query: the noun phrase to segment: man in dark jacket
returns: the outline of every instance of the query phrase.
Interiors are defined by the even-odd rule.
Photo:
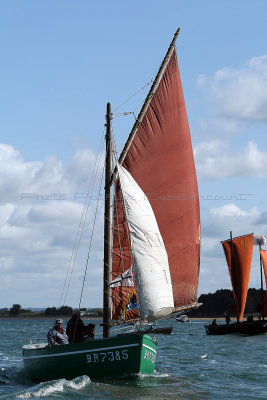
[[[68,344],[68,337],[65,330],[63,328],[63,320],[61,319],[57,319],[55,323],[55,326],[51,329],[49,331],[47,335],[48,341],[49,346],[53,346],[57,345]]]
[[[76,312],[71,318],[68,322],[66,331],[69,339],[69,343],[73,343],[84,342],[86,338],[87,335],[91,338],[95,337],[94,336],[94,329],[95,325],[93,324],[84,325],[84,324],[80,317],[80,312]]]

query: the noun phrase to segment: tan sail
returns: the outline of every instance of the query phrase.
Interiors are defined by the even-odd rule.
[[[251,266],[253,250],[253,234],[249,234],[231,239],[223,242],[222,243],[227,262],[232,285],[233,289],[233,293],[235,302],[235,309],[237,317],[238,323],[242,320],[245,308],[246,301],[249,282],[249,279]]]

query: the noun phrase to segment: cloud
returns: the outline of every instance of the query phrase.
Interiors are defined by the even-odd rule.
[[[26,201],[27,198],[31,200],[36,199],[50,199],[53,194],[59,197],[70,196],[74,196],[76,191],[84,192],[89,186],[90,179],[96,162],[96,156],[91,150],[83,150],[77,151],[69,161],[65,165],[55,156],[49,156],[42,162],[39,161],[25,162],[21,154],[11,146],[6,144],[0,143],[0,168],[1,172],[0,179],[0,204],[12,203],[22,199]],[[102,171],[97,171],[98,178]]]
[[[267,152],[259,149],[257,144],[253,141],[249,141],[247,145],[237,153],[230,150],[227,143],[218,140],[216,141],[198,143],[194,148],[194,152],[197,172],[199,177],[206,179],[219,179],[237,176],[240,177],[266,178],[267,174]]]
[[[211,76],[200,75],[197,81],[198,87],[205,90],[209,103],[209,116],[201,119],[198,125],[199,132],[197,134],[202,141],[194,146],[194,152],[197,172],[200,179],[212,180],[223,179],[231,177],[244,177],[262,179],[266,179],[267,163],[267,152],[265,148],[265,136],[264,125],[267,121],[267,54],[259,57],[253,57],[239,68],[224,68],[217,71]]]
[[[219,241],[224,240],[229,237],[230,230],[233,230],[233,234],[236,236],[252,232],[257,233],[258,225],[258,220],[260,216],[260,211],[255,207],[251,207],[250,209],[246,210],[239,207],[234,203],[230,203],[216,208],[211,208],[206,216],[203,217],[202,221],[203,233],[207,241],[211,239],[214,241],[215,237]],[[266,232],[260,232],[257,234],[263,234]]]
[[[231,284],[226,261],[222,247],[221,241],[230,238],[230,229],[233,233],[233,237],[251,233],[262,235],[267,235],[267,224],[266,213],[262,213],[255,207],[245,210],[233,203],[210,209],[206,216],[202,218],[202,228],[201,255],[199,291],[201,293],[213,292],[221,288],[227,288],[231,289]],[[257,246],[253,246],[253,256],[249,287],[260,288],[260,283],[259,254]]]
[[[267,106],[267,55],[251,58],[246,64],[239,69],[229,68],[225,68],[218,71],[211,77],[200,75],[197,82],[199,87],[203,87],[208,89],[213,100],[215,100],[223,115],[234,118],[264,122],[267,122],[267,116],[266,112]]]
[[[26,162],[18,151],[9,145],[0,143],[0,238],[1,252],[0,256],[1,302],[0,307],[9,307],[16,302],[24,306],[57,306],[63,286],[66,272],[69,265],[75,241],[81,243],[82,250],[77,254],[75,267],[76,273],[72,278],[72,285],[80,290],[88,249],[88,245],[93,224],[96,201],[92,200],[87,212],[87,222],[83,227],[80,223],[84,208],[84,202],[97,156],[90,150],[79,151],[65,164],[54,156],[47,157],[43,162],[39,161]],[[92,286],[99,289],[99,298],[94,294],[91,300],[87,297],[85,305],[99,306],[102,302],[101,290],[102,286],[102,257],[99,257],[103,245],[102,240],[97,240],[93,243],[97,247],[92,249],[91,256],[94,268],[87,273]],[[78,306],[80,291],[69,293],[68,305]],[[97,239],[102,235],[103,215],[98,214],[95,232]],[[81,233],[82,226],[84,237],[76,236],[77,232]],[[98,187],[99,185],[99,176],[102,171],[96,173]],[[27,287],[31,287],[31,293],[26,294]],[[99,203],[102,212],[103,203]],[[78,192],[84,196],[77,196]]]

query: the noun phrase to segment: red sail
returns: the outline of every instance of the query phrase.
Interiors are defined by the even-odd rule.
[[[112,281],[117,280],[121,275],[125,271],[132,267],[132,261],[130,249],[130,238],[127,224],[125,220],[121,193],[118,181],[116,183],[116,194],[114,198],[113,227],[113,241],[112,276]],[[139,316],[139,312],[137,308],[131,307],[131,299],[135,294],[138,300],[135,277],[133,276],[134,287],[119,285],[115,288],[111,288],[112,310],[112,318],[117,320],[122,319],[128,320]]]
[[[253,249],[253,234],[248,234],[250,235],[246,235],[222,242],[223,247],[226,258],[228,264],[229,272],[232,284],[235,303],[235,309],[237,316],[238,323],[242,320],[244,312],[246,301],[249,282],[250,271],[252,259]]]
[[[129,171],[149,199],[152,207],[167,251],[172,281],[175,307],[189,304],[197,300],[197,293],[200,258],[200,216],[198,188],[189,127],[177,59],[175,50],[171,57],[157,89],[148,107],[145,115],[136,133],[122,165]],[[122,265],[119,259],[120,252],[118,244],[118,226],[116,218],[114,218],[114,250],[112,272],[112,280],[122,273]],[[119,220],[120,236],[123,243],[123,252],[126,259],[125,271],[129,266],[129,248],[126,250],[126,229],[121,206],[120,209]],[[125,300],[127,288],[120,288],[121,300],[115,306],[113,318],[119,318]]]
[[[266,290],[267,288],[267,255],[265,250],[260,250],[260,256],[261,258],[264,271],[265,278],[266,284]],[[267,316],[267,293],[266,291],[264,299],[263,310],[264,316]]]

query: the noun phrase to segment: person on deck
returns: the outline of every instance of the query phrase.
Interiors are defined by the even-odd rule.
[[[95,328],[95,324],[90,323],[85,327],[84,336],[85,341],[92,340],[94,339]]]
[[[94,331],[95,325],[93,324],[84,325],[84,324],[80,317],[80,312],[76,312],[67,323],[67,334],[69,338],[69,343],[73,343],[84,342],[87,338],[92,339],[94,338]]]
[[[230,324],[231,319],[230,316],[229,312],[227,312],[225,316],[226,323],[227,325]]]
[[[213,319],[212,323],[211,324],[212,326],[216,326],[217,324],[216,319]]]
[[[49,346],[54,346],[68,344],[68,337],[63,327],[63,320],[61,319],[57,319],[53,328],[49,330],[49,331],[47,335],[48,343]]]

